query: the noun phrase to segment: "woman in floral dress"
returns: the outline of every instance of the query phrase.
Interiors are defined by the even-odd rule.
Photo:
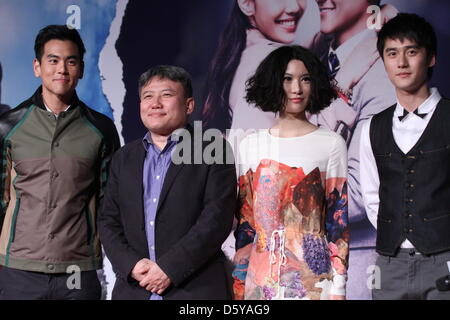
[[[239,171],[239,224],[235,233],[236,241],[235,268],[233,272],[235,299],[345,299],[345,288],[348,264],[348,253],[347,170],[347,149],[344,140],[337,134],[327,129],[316,127],[307,120],[305,112],[316,113],[327,107],[336,96],[325,67],[309,50],[299,46],[286,46],[275,50],[260,64],[256,72],[247,82],[247,101],[254,104],[263,111],[278,113],[279,118],[275,125],[269,129],[255,131],[242,140],[236,153]]]

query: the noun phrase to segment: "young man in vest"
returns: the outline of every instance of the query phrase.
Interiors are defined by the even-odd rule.
[[[351,96],[344,97],[343,92],[339,93],[339,98],[333,101],[330,106],[316,115],[312,115],[310,120],[314,123],[337,132],[347,141],[348,151],[348,198],[351,241],[347,288],[347,299],[370,299],[371,292],[366,285],[366,271],[369,266],[374,264],[376,257],[375,247],[376,231],[371,225],[367,217],[362,198],[360,183],[360,169],[359,148],[362,126],[374,115],[384,110],[396,101],[394,87],[389,80],[381,59],[379,55],[375,58],[368,49],[375,50],[377,39],[377,31],[368,28],[368,24],[372,19],[372,14],[368,8],[373,5],[380,6],[380,0],[316,0],[320,13],[320,33],[316,36],[313,49],[328,68],[329,73],[341,88],[346,88],[340,81],[339,73],[350,75],[349,69],[355,75],[361,72],[359,65],[362,59],[367,66],[366,71],[352,87]],[[373,59],[373,64],[369,66],[368,61]],[[360,54],[365,51],[365,58]]]
[[[422,18],[414,14],[399,14],[382,28],[378,37],[378,48],[389,77],[396,89],[397,103],[374,117],[363,126],[360,149],[361,169],[361,184],[364,201],[369,218],[377,229],[376,249],[379,255],[376,262],[375,277],[380,276],[372,293],[373,299],[450,299],[450,291],[441,291],[436,287],[449,273],[447,263],[450,259],[450,174],[450,101],[441,97],[437,89],[427,86],[436,60],[437,49],[436,36],[432,26]]]

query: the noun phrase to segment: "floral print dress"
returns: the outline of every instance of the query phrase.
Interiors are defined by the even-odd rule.
[[[349,236],[348,231],[347,190],[346,178],[347,174],[347,149],[344,141],[337,133],[321,128],[301,137],[281,138],[271,135],[268,130],[261,130],[245,137],[240,144],[237,154],[239,173],[239,198],[240,202],[239,223],[235,232],[236,242],[235,267],[233,273],[235,299],[328,299],[330,294],[345,295],[345,285],[347,277]]]

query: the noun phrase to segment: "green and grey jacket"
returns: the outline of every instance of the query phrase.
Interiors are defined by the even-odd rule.
[[[76,266],[82,271],[98,269],[102,267],[102,253],[96,223],[96,215],[106,182],[109,163],[113,153],[121,145],[113,122],[107,117],[89,108],[75,96],[70,108],[56,118],[53,113],[47,111],[42,101],[42,88],[39,88],[33,96],[15,108],[0,116],[1,175],[0,182],[1,207],[0,216],[1,233],[0,238],[0,264],[15,269],[48,273],[64,273],[69,266]]]

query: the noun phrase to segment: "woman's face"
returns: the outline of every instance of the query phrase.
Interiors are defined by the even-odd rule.
[[[306,7],[306,0],[252,0],[254,3],[254,14],[251,18],[254,26],[270,40],[281,43],[290,43],[294,41],[295,35],[299,21]]]
[[[283,116],[290,115],[295,116],[304,112],[309,105],[312,87],[310,74],[302,60],[291,60],[288,64],[283,79],[283,87],[285,95],[285,105],[282,114]]]

